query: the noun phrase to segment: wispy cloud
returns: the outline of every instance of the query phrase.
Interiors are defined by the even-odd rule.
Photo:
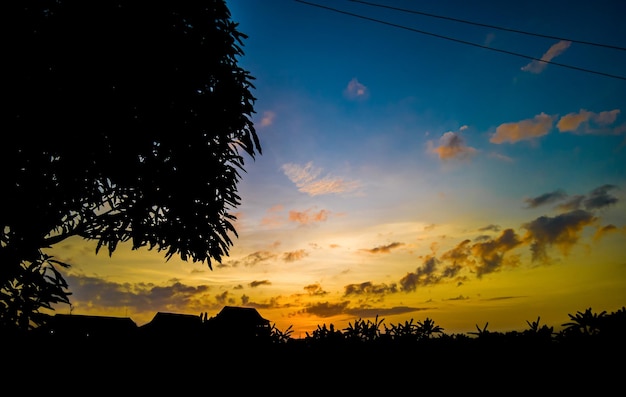
[[[403,243],[398,242],[394,242],[387,245],[375,247],[375,248],[368,249],[364,249],[361,251],[365,251],[373,254],[384,253],[390,253],[393,249],[398,248],[404,245]]]
[[[288,163],[283,165],[282,169],[286,176],[297,186],[299,191],[312,196],[347,193],[352,192],[360,188],[360,183],[357,181],[351,181],[329,175],[320,178],[322,169],[314,167],[311,161],[304,166]]]
[[[267,111],[263,113],[263,114],[260,125],[263,127],[265,127],[273,124],[276,114],[271,111]]]
[[[504,123],[497,127],[496,132],[490,137],[490,143],[499,144],[506,142],[514,143],[523,140],[529,140],[548,134],[552,127],[553,123],[554,117],[543,113],[535,116],[534,118],[522,120],[518,122]]]
[[[303,211],[294,211],[296,210],[289,211],[289,221],[296,222],[303,225],[314,223],[323,222],[327,220],[329,215],[330,215],[330,211],[322,209],[322,210],[315,212],[310,209]]]
[[[557,56],[564,52],[572,43],[569,41],[562,40],[551,46],[543,55],[540,60],[534,60],[528,64],[522,67],[521,70],[537,74],[542,72],[547,66],[549,62]]]
[[[536,197],[524,199],[527,204],[527,208],[535,208],[542,205],[551,204],[562,200],[566,201],[556,207],[565,212],[583,208],[587,210],[594,210],[609,206],[618,202],[618,198],[611,194],[611,190],[618,189],[617,185],[605,184],[594,189],[587,195],[576,195],[568,196],[563,190],[559,189],[552,192],[542,194]]]
[[[567,195],[562,189],[558,189],[552,192],[543,194],[536,197],[528,198],[524,200],[527,204],[527,208],[534,208],[559,201],[567,197]]]
[[[367,87],[361,83],[354,77],[348,84],[344,91],[345,97],[352,100],[361,99],[367,99],[369,96],[369,91]]]

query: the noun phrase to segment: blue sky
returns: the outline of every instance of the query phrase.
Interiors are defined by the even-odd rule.
[[[129,316],[142,324],[159,311],[216,314],[225,304],[252,306],[283,330],[293,324],[297,336],[329,322],[340,328],[359,318],[384,317],[388,324],[431,317],[448,332],[472,331],[489,321],[490,329],[525,329],[527,319],[557,326],[568,321],[567,315],[591,307],[598,311],[618,311],[626,302],[626,84],[626,3],[611,1],[540,2],[442,1],[433,2],[380,0],[376,4],[416,11],[412,13],[350,1],[239,0],[226,2],[240,31],[248,35],[239,64],[255,77],[255,124],[264,153],[254,160],[248,159],[239,189],[242,198],[231,255],[213,268],[172,259],[168,263],[156,252],[119,250],[110,258],[94,254],[91,244],[72,240],[54,252],[74,265],[69,274],[70,287],[75,290],[73,312]],[[514,33],[497,27],[554,37]],[[581,41],[618,47],[589,46]]]

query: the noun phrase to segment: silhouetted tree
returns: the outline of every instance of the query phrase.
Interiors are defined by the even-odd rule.
[[[3,24],[10,34],[3,47],[2,129],[0,193],[0,314],[3,326],[32,327],[39,309],[57,302],[69,303],[69,292],[58,266],[68,266],[44,254],[43,250],[73,235],[97,242],[96,254],[104,246],[111,256],[120,242],[131,242],[133,250],[145,247],[163,252],[166,260],[177,254],[181,259],[212,263],[227,255],[235,232],[231,211],[241,203],[236,189],[244,167],[244,153],[254,159],[262,150],[250,116],[254,113],[253,77],[237,64],[246,35],[240,33],[223,0],[209,0],[196,2],[123,0],[112,1],[88,0],[27,0],[2,2]]]

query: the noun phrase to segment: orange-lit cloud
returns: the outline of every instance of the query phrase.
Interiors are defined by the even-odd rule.
[[[606,235],[610,233],[618,232],[619,230],[615,225],[611,224],[602,227],[598,227],[593,237],[593,240],[596,241],[600,239]]]
[[[369,96],[369,91],[367,87],[361,83],[354,77],[348,84],[344,91],[345,97],[352,100],[357,99],[367,99]]]
[[[550,47],[543,55],[540,60],[534,60],[528,64],[522,67],[521,70],[537,74],[542,72],[546,68],[548,64],[551,60],[565,51],[571,45],[571,41],[561,40],[555,44]]]
[[[303,166],[291,163],[284,164],[282,167],[284,173],[298,188],[298,190],[311,196],[345,193],[354,191],[360,188],[360,183],[356,181],[348,181],[341,178],[328,175],[320,178],[321,169],[313,167],[312,161]]]
[[[267,210],[268,214],[260,221],[263,226],[273,227],[282,225],[283,219],[280,213],[284,210],[282,205],[276,205]]]
[[[309,255],[308,254],[305,250],[302,249],[294,251],[288,252],[283,253],[282,258],[285,262],[292,262],[300,260],[305,257]]]
[[[250,254],[240,260],[234,260],[228,261],[228,265],[233,266],[231,267],[236,267],[240,265],[247,266],[254,266],[267,261],[275,258],[277,254],[267,251],[257,251]]]
[[[317,212],[313,212],[309,209],[304,211],[294,211],[296,210],[289,211],[289,221],[296,222],[302,224],[308,224],[313,223],[322,222],[326,221],[331,211],[323,210],[323,209]]]
[[[514,143],[523,140],[529,140],[548,134],[552,127],[554,117],[541,112],[532,119],[528,119],[513,123],[505,123],[498,126],[495,132],[490,139],[490,143],[499,144],[506,142]]]
[[[612,134],[617,135],[626,133],[626,124],[614,127],[610,127],[617,119],[621,111],[618,109],[596,113],[582,109],[577,113],[570,113],[560,118],[556,125],[560,132],[569,132],[579,134]]]
[[[439,140],[439,145],[436,147],[432,141],[428,141],[428,151],[438,155],[440,159],[444,160],[455,159],[466,159],[470,158],[477,153],[476,149],[465,144],[463,137],[458,133],[449,131],[442,135]]]
[[[263,113],[263,116],[260,123],[261,127],[265,127],[273,124],[276,114],[271,111],[267,111]]]

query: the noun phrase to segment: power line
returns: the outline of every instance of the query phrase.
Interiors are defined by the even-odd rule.
[[[310,2],[302,0],[293,0],[307,5],[316,7],[370,21],[387,25],[439,38],[463,44],[477,47],[511,55],[520,57],[531,60],[584,72],[622,80],[626,80],[626,77],[606,73],[569,65],[546,60],[510,51],[487,46],[454,38],[416,29],[401,25],[361,15]]]
[[[626,51],[626,47],[612,45],[594,42],[585,41],[542,34],[508,28],[465,20],[418,11],[406,9],[359,0],[348,0],[352,2],[364,4],[370,6],[384,8],[409,13],[447,20],[484,27],[521,34],[551,39],[568,41],[575,43],[593,46],[608,48],[617,50]]]

